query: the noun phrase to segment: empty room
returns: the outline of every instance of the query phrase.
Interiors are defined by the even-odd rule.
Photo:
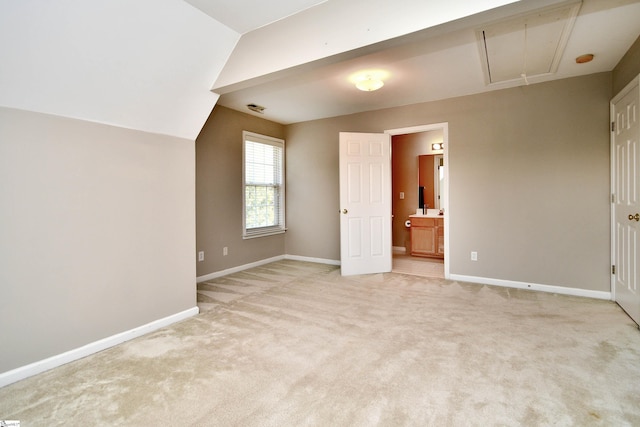
[[[640,0],[483,0],[367,2],[360,0],[282,0],[267,2],[214,0],[64,1],[27,0],[0,4],[0,321],[0,422],[9,425],[204,425],[209,426],[640,425],[640,253],[640,158],[638,112],[640,92]]]

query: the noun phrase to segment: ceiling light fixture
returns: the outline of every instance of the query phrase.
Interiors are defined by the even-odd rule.
[[[431,145],[433,151],[434,150],[442,150],[444,148],[444,144],[442,143],[435,143]]]
[[[384,70],[376,69],[369,69],[360,71],[350,76],[349,80],[360,90],[369,92],[377,90],[384,86],[384,79],[389,76],[389,72]]]
[[[384,82],[382,80],[376,79],[368,75],[366,78],[356,83],[356,87],[360,90],[365,91],[374,91],[379,89],[384,86]]]

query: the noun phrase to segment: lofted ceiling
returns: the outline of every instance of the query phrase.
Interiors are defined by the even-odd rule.
[[[559,2],[538,10],[530,8],[526,13],[512,13],[518,9],[505,7],[399,37],[309,64],[240,85],[213,89],[221,95],[217,104],[285,124],[431,101],[612,70],[640,34],[640,0],[584,0]],[[229,27],[246,32],[279,19],[272,15],[249,24],[240,11],[247,5],[239,1],[230,7],[239,13],[209,14]],[[389,75],[383,88],[374,92],[361,92],[350,81],[351,74],[363,69],[385,69]],[[281,17],[300,11],[324,2],[312,1],[286,1],[272,2],[279,7]],[[577,65],[575,57],[590,53],[594,55],[594,61]],[[266,107],[262,113],[247,110],[247,103]],[[197,2],[214,4],[223,0],[189,0],[194,6]],[[530,5],[536,5],[535,1],[520,0]]]
[[[184,0],[228,27],[241,34],[257,29],[324,2],[328,0],[271,0],[267,2],[251,0],[233,0],[233,4],[228,0]]]

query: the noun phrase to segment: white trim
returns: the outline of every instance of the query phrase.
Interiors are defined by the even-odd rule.
[[[392,248],[393,253],[407,253],[407,251],[406,247],[394,246]]]
[[[597,291],[559,286],[532,283],[464,275],[455,274],[451,274],[449,280],[475,283],[505,287],[530,290],[567,295],[584,297],[607,300],[612,300],[612,296],[611,292]],[[328,259],[290,255],[282,255],[243,265],[201,276],[196,279],[198,283],[220,277],[284,259],[333,265],[340,265],[340,261]]]
[[[524,289],[544,292],[583,297],[606,300],[611,300],[611,292],[588,290],[584,289],[532,283],[498,279],[471,276],[451,274],[449,279],[459,281],[498,286],[511,288]]]
[[[309,262],[332,265],[337,265],[337,266],[341,265],[341,261],[339,260],[335,260],[319,258],[299,256],[295,255],[286,255],[284,259],[308,262]]]
[[[81,347],[11,370],[0,374],[0,387],[2,387],[32,376],[77,360],[138,337],[193,316],[199,314],[199,309],[197,306],[186,310],[151,322],[146,324],[111,336],[85,345]]]
[[[242,238],[246,240],[247,239],[251,239],[255,238],[271,236],[280,234],[284,234],[286,232],[286,228],[279,228],[273,231],[253,233],[243,235]]]
[[[616,213],[615,204],[612,199],[617,196],[615,189],[615,184],[616,180],[615,176],[617,171],[615,159],[615,133],[611,128],[610,124],[610,195],[611,199],[610,208],[610,262],[611,266],[610,277],[610,289],[612,296],[612,300],[616,302],[616,295],[615,291],[616,279],[615,274],[613,274],[613,267],[616,261],[616,246],[617,242],[615,230],[615,217]],[[617,101],[618,95],[610,101],[610,123],[615,122],[615,102]]]
[[[441,122],[443,123],[438,123],[401,128],[385,130],[384,133],[392,135],[400,135],[414,133],[429,131],[438,130],[443,129],[448,127],[448,122]]]
[[[334,260],[319,258],[306,257],[293,255],[281,255],[278,256],[250,263],[238,266],[197,277],[197,283],[199,283],[228,275],[234,273],[246,270],[255,267],[282,260],[284,259],[311,262],[323,264],[340,265],[340,260]]]
[[[242,158],[242,197],[243,205],[242,216],[243,229],[242,239],[248,239],[284,233],[286,229],[286,178],[285,173],[286,169],[285,158],[285,140],[248,131],[243,131]],[[274,168],[274,173],[279,174],[280,178],[279,185],[273,185],[279,189],[278,202],[278,219],[277,224],[265,227],[261,227],[248,229],[246,222],[247,216],[246,207],[246,190],[247,184],[246,155],[248,142],[257,144],[270,145],[279,149],[280,159],[280,163],[278,168]]]
[[[263,265],[269,263],[285,259],[284,255],[278,256],[250,263],[215,272],[201,276],[196,278],[197,283],[198,283],[224,276],[251,268]]]

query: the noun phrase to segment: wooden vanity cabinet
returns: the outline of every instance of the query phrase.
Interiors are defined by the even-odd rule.
[[[436,245],[436,255],[440,258],[444,258],[444,219],[437,219],[438,223],[437,222]]]
[[[427,257],[444,258],[444,218],[415,217],[411,219],[411,255]]]

